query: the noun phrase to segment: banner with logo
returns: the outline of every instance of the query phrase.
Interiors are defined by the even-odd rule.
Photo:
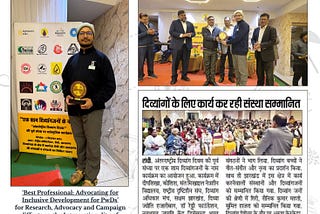
[[[52,155],[71,157],[76,157],[76,145],[73,138],[64,100],[62,92],[62,79],[61,75],[68,58],[79,51],[79,46],[77,42],[76,27],[80,24],[74,21],[69,23],[14,23],[15,41],[16,71],[17,92],[18,120],[19,151],[23,152]]]
[[[194,23],[195,33],[196,34],[195,37],[192,38],[192,41],[193,47],[191,51],[191,55],[202,55],[203,49],[203,43],[202,28],[208,25],[206,24],[208,23]]]

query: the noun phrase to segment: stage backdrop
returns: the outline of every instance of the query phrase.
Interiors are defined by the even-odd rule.
[[[196,33],[195,37],[192,38],[192,41],[193,47],[191,51],[191,55],[197,56],[198,55],[202,55],[203,53],[203,44],[202,27],[208,26],[207,25],[207,23],[194,23],[195,33]]]
[[[76,27],[80,24],[77,22],[72,22],[68,23],[14,23],[15,41],[16,73],[17,94],[19,151],[23,152],[52,155],[71,157],[76,157],[76,145],[73,138],[70,125],[62,92],[62,80],[61,75],[68,58],[79,51],[79,46],[77,42]]]

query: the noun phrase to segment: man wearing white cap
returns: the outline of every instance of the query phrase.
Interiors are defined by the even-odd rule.
[[[231,44],[232,46],[233,62],[235,75],[236,77],[236,85],[239,86],[245,86],[247,83],[248,75],[248,71],[246,58],[248,50],[249,25],[243,20],[243,11],[241,10],[236,10],[234,13],[234,17],[237,22],[236,26],[234,28],[233,35],[226,40],[221,42],[224,46],[225,45]]]
[[[113,96],[116,86],[114,74],[112,66],[107,56],[94,48],[93,43],[95,32],[94,26],[89,23],[81,23],[77,29],[77,38],[80,45],[80,52],[70,57],[63,71],[62,76],[63,81],[62,86],[69,117],[74,138],[77,145],[77,164],[76,171],[71,175],[70,184],[75,185],[84,179],[83,186],[93,186],[97,184],[97,176],[99,172],[101,155],[100,150],[100,142],[102,121],[103,111],[105,107],[105,103]]]

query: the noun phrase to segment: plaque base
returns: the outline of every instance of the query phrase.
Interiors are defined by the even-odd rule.
[[[69,101],[70,103],[82,105],[86,103],[86,101],[78,98],[79,99],[75,98],[73,99],[69,99]]]

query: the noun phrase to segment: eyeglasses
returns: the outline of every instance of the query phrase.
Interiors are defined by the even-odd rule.
[[[78,35],[82,36],[86,34],[88,36],[92,36],[93,34],[93,32],[92,31],[84,32],[82,31],[78,33],[80,34]]]

